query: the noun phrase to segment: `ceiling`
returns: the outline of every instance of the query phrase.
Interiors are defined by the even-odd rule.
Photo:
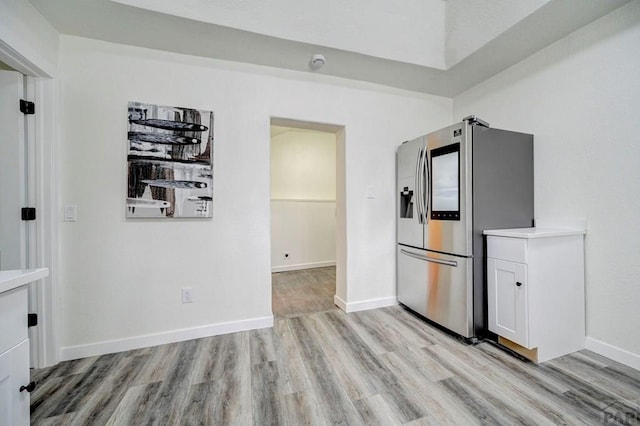
[[[29,0],[60,33],[197,56],[208,57],[365,81],[403,89],[451,97],[490,77],[629,1],[625,0],[590,1],[580,0],[406,0],[398,1],[376,0],[191,0]],[[309,68],[309,59],[316,53],[323,54],[328,62],[319,71]]]

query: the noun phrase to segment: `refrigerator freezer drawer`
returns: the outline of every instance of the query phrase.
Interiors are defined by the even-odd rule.
[[[465,337],[473,337],[473,303],[472,258],[456,257],[399,245],[397,251],[398,271],[397,281],[399,302],[416,312],[448,329]]]

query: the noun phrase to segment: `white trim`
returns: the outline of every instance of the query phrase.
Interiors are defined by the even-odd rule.
[[[317,203],[336,203],[336,199],[289,199],[273,198],[272,197],[271,202],[294,202],[299,203],[297,202]]]
[[[24,76],[23,80],[25,88],[24,99],[35,103],[37,110],[37,114],[31,115],[25,115],[25,163],[26,171],[25,175],[26,183],[25,205],[36,208],[37,213],[43,213],[39,200],[39,191],[41,187],[39,179],[42,172],[39,168],[38,156],[40,148],[37,144],[42,143],[41,135],[36,132],[41,121],[41,108],[38,95],[38,78]],[[25,222],[26,260],[27,268],[36,268],[42,265],[38,259],[39,245],[38,232],[42,229],[42,225],[37,220],[32,222]],[[43,367],[41,360],[43,351],[42,344],[41,327],[35,326],[28,329],[30,344],[30,368],[39,368]],[[29,312],[37,314],[43,321],[41,282],[34,282],[29,285]]]
[[[0,40],[0,60],[15,70],[25,75],[43,77],[50,77],[50,74],[34,64],[18,51],[2,40]]]
[[[61,360],[62,361],[101,355],[166,344],[206,337],[264,328],[268,328],[273,326],[273,316],[267,316],[250,319],[208,325],[182,329],[102,342],[61,348],[60,352]]]
[[[346,302],[336,295],[334,297],[334,304],[347,313],[355,312],[379,308],[397,305],[398,303],[397,297],[391,297],[372,299],[354,302]]]
[[[335,266],[337,261],[325,261],[323,262],[316,262],[301,264],[292,265],[276,266],[272,267],[272,273],[279,272],[291,271],[307,269],[319,268],[324,267]]]
[[[347,303],[343,300],[337,295],[334,295],[334,304],[344,311],[347,312]]]
[[[56,298],[58,240],[57,235],[57,196],[58,188],[54,161],[57,139],[54,116],[56,112],[54,106],[55,102],[54,83],[52,79],[27,77],[27,98],[35,102],[35,115],[30,116],[29,133],[29,204],[37,208],[37,220],[29,225],[29,268],[49,267],[49,276],[30,285],[30,311],[38,314],[38,326],[31,328],[29,334],[31,341],[31,362],[33,367],[40,368],[55,365],[58,361]]]
[[[626,365],[635,369],[640,370],[640,355],[636,354],[601,341],[588,337],[586,339],[586,349]]]
[[[35,82],[35,90],[34,99],[36,103],[35,125],[36,139],[35,169],[36,173],[36,202],[39,217],[36,229],[37,250],[36,261],[38,266],[45,266],[49,268],[50,276],[39,283],[39,352],[39,368],[57,365],[59,358],[59,329],[58,320],[60,316],[58,296],[59,245],[58,224],[59,220],[58,203],[59,186],[56,161],[59,137],[57,100],[59,99],[58,84],[54,79],[38,78]]]

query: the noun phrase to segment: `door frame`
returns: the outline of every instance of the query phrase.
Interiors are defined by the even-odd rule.
[[[58,139],[57,135],[55,99],[56,92],[55,87],[56,81],[48,74],[22,54],[0,39],[0,60],[26,76],[26,99],[35,102],[35,115],[26,116],[28,133],[27,138],[28,149],[26,163],[29,184],[27,201],[37,208],[37,220],[29,227],[27,268],[32,268],[45,266],[49,268],[49,276],[30,285],[29,290],[29,310],[38,314],[38,326],[30,329],[30,338],[33,342],[34,350],[31,363],[35,369],[55,365],[59,358],[56,294],[58,283],[58,196],[57,174],[54,161],[56,156]]]
[[[346,303],[348,293],[347,270],[347,221],[346,198],[346,127],[342,125],[316,122],[309,120],[293,119],[271,116],[269,126],[274,125],[307,130],[316,130],[334,134],[336,141],[336,293],[334,297],[334,303],[341,309],[346,311]],[[269,232],[269,246],[271,251],[271,232]],[[268,222],[271,224],[271,217]],[[271,259],[271,252],[268,257]],[[269,279],[271,283],[271,273]],[[268,148],[271,149],[271,143]]]

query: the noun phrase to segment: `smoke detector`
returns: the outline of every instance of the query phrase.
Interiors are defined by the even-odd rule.
[[[321,54],[314,54],[311,58],[310,62],[309,63],[310,68],[314,70],[318,70],[323,66],[324,66],[326,62],[326,58]]]

